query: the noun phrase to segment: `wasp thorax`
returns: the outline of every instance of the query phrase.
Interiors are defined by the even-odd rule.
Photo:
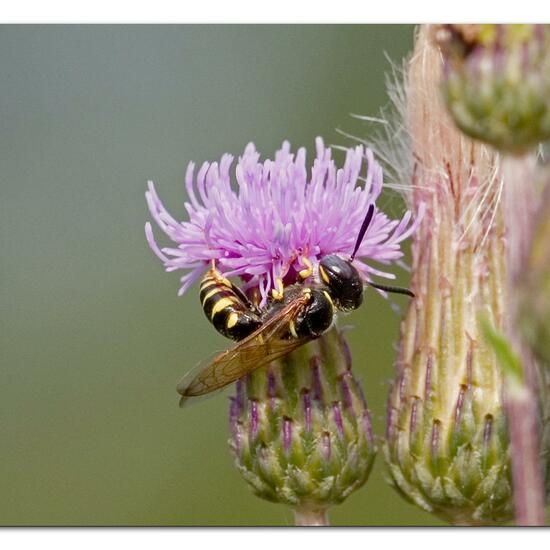
[[[332,324],[334,316],[334,308],[330,297],[327,292],[315,289],[311,291],[311,298],[303,314],[297,318],[295,325],[296,333],[298,337],[316,337],[320,336],[329,329]]]
[[[320,261],[319,272],[321,279],[329,288],[331,297],[338,309],[346,311],[357,309],[362,304],[363,298],[363,282],[359,273],[355,267],[349,262],[336,255],[327,255]]]
[[[287,304],[291,302],[301,295],[305,295],[309,298],[307,304],[303,309],[301,313],[290,323],[290,332],[293,337],[298,338],[317,338],[326,332],[331,326],[333,322],[335,310],[331,297],[327,291],[316,288],[305,288],[301,285],[298,284],[289,286],[285,291],[283,302],[273,304],[270,310],[269,314],[274,315]]]

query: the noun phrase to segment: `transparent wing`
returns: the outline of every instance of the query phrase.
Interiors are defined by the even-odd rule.
[[[217,355],[207,366],[202,369],[189,381],[189,376],[185,376],[177,386],[177,391],[183,396],[182,402],[188,398],[206,394],[222,388],[242,377],[248,373],[286,355],[312,339],[310,338],[283,338],[289,327],[290,322],[297,317],[309,300],[309,296],[305,294],[296,298],[249,336],[230,349]]]

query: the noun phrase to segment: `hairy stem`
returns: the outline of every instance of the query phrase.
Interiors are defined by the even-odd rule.
[[[513,389],[508,386],[506,408],[511,442],[512,472],[516,521],[518,525],[526,526],[545,525],[544,496],[542,470],[540,462],[540,446],[538,434],[538,408],[532,390],[525,385]]]
[[[544,525],[545,500],[539,427],[540,414],[537,397],[537,366],[532,355],[519,334],[517,288],[526,264],[532,233],[533,220],[536,202],[534,194],[535,159],[531,154],[520,157],[504,157],[502,165],[505,189],[504,202],[509,257],[510,325],[507,332],[511,343],[522,358],[523,376],[522,382],[508,382],[506,386],[506,398],[505,403],[510,437],[514,502],[517,525]]]

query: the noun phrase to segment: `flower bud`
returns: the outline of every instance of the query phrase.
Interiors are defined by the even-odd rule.
[[[443,89],[448,107],[457,125],[468,135],[490,144],[500,150],[516,153],[523,152],[539,142],[550,139],[550,26],[546,25],[439,25],[435,27],[435,38],[441,49],[445,64],[443,76]]]
[[[406,84],[407,109],[405,122],[409,132],[414,162],[409,198],[414,210],[426,204],[426,214],[413,238],[411,287],[416,297],[410,304],[402,323],[397,375],[389,393],[385,455],[392,482],[401,494],[422,508],[454,524],[498,524],[511,519],[513,509],[508,436],[503,405],[503,382],[498,361],[481,333],[480,316],[486,316],[495,327],[502,327],[507,317],[506,284],[507,279],[506,246],[496,155],[482,144],[472,142],[457,130],[447,114],[439,94],[440,60],[437,50],[427,38],[427,31],[422,29],[409,67]]]
[[[329,506],[339,503],[366,482],[374,460],[375,448],[369,412],[360,387],[351,370],[351,356],[343,334],[334,328],[319,339],[303,346],[289,355],[265,368],[258,369],[237,383],[236,395],[231,401],[230,412],[231,446],[237,467],[256,495],[268,500],[285,504],[293,508],[297,515],[323,514]]]

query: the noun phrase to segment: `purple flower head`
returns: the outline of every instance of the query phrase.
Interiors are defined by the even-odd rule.
[[[312,264],[315,278],[319,262],[325,255],[338,254],[349,259],[369,205],[375,203],[382,190],[383,174],[371,151],[360,146],[348,150],[343,167],[337,169],[330,148],[326,148],[321,138],[316,139],[317,154],[309,175],[306,166],[306,149],[300,148],[296,154],[291,153],[290,144],[285,141],[273,160],[261,161],[253,143],[248,144],[233,170],[237,186],[232,186],[231,177],[233,156],[224,154],[219,163],[204,163],[195,175],[195,163],[188,164],[185,181],[189,202],[184,203],[189,219],[179,222],[168,213],[150,181],[146,197],[151,215],[157,224],[174,243],[173,247],[160,248],[155,239],[150,222],[145,227],[148,243],[168,271],[182,270],[186,272],[181,278],[180,296],[215,261],[217,269],[229,277],[240,276],[245,283],[243,289],[258,287],[264,305],[277,279],[283,280],[286,285],[296,281],[298,272]],[[411,224],[411,213],[407,211],[401,220],[392,220],[377,208],[353,264],[368,281],[371,275],[394,278],[393,274],[376,269],[367,263],[373,261],[388,264],[402,257],[401,244],[416,228],[418,220]]]

